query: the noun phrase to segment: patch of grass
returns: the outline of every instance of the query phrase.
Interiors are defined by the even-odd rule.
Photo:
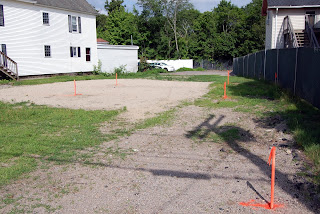
[[[174,118],[174,114],[176,111],[176,109],[171,109],[171,110],[161,113],[157,116],[152,118],[147,119],[141,123],[137,124],[134,129],[144,129],[158,125],[162,125],[167,124]]]
[[[239,131],[237,128],[231,128],[231,129],[224,131],[223,132],[219,134],[221,138],[222,138],[226,141],[232,141],[236,140],[240,138]]]
[[[207,79],[215,78],[214,83],[210,85],[210,90],[208,94],[195,101],[195,105],[211,108],[231,108],[235,111],[255,114],[257,116],[261,118],[268,118],[277,115],[281,116],[287,122],[291,132],[293,134],[296,141],[304,150],[306,154],[313,162],[315,166],[315,179],[320,186],[320,110],[302,100],[294,97],[289,93],[273,84],[262,81],[238,77],[231,77],[230,85],[227,86],[227,95],[230,99],[222,100],[224,84],[227,78],[215,76]],[[192,79],[196,79],[194,76]]]
[[[57,160],[62,159],[67,161],[73,158],[78,153],[75,151],[99,144],[105,140],[107,136],[103,136],[99,131],[99,127],[101,123],[109,120],[119,114],[119,111],[94,111],[76,110],[57,108],[53,108],[24,103],[10,104],[0,102],[0,109],[1,113],[0,122],[0,166],[5,166],[0,168],[0,185],[7,184],[11,179],[16,179],[24,173],[29,172],[35,168],[37,164],[37,160],[45,159],[52,160]]]
[[[116,78],[115,74],[111,74],[97,73],[98,74],[86,75],[62,75],[49,77],[30,79],[22,79],[21,81],[5,80],[0,80],[0,85],[3,84],[16,85],[14,86],[25,85],[32,85],[45,84],[59,82],[66,82],[75,80],[79,81],[84,80],[89,80],[110,79],[114,79]],[[160,73],[166,73],[166,71],[162,69],[153,69],[151,70],[147,70],[146,72],[128,73],[119,73],[118,76],[119,79],[126,79],[145,78],[149,78],[159,76]]]
[[[205,71],[205,69],[203,68],[193,68],[195,69],[183,67],[181,69],[180,67],[177,71],[176,69],[176,72],[187,71]]]

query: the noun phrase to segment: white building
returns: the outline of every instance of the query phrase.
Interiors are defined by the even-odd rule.
[[[265,48],[269,49],[294,48],[299,47],[318,47],[320,35],[320,0],[263,0],[262,15],[266,16],[266,35]]]
[[[96,12],[93,7],[84,0],[0,0],[0,50],[18,64],[19,76],[81,72],[92,71],[94,65],[98,63],[96,33]],[[0,73],[2,68],[8,64],[10,59],[5,59],[3,55],[0,58]]]
[[[138,46],[130,45],[111,45],[106,41],[102,39],[98,39],[97,42],[98,53],[98,57],[101,63],[101,71],[107,73],[114,73],[115,69],[118,68],[124,68],[126,73],[127,72],[132,73],[136,73],[138,70],[138,51],[139,47]]]

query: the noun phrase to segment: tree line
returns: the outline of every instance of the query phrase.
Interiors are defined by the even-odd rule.
[[[234,57],[245,55],[259,50],[264,49],[265,33],[265,17],[261,17],[262,0],[254,0],[245,6],[240,8],[226,0],[221,0],[218,6],[207,12],[202,13],[194,8],[194,6],[187,0],[138,0],[137,5],[138,9],[134,7],[133,12],[128,12],[123,4],[124,0],[107,0],[104,5],[108,15],[100,14],[97,17],[97,37],[108,41],[111,45],[128,45],[132,44],[140,46],[139,55],[151,59],[181,59],[185,58],[200,59],[206,59],[212,61],[226,61],[230,60]]]

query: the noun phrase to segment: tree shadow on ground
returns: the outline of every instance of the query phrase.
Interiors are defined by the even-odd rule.
[[[308,103],[294,96],[288,92],[272,84],[257,80],[252,80],[254,81],[232,85],[228,87],[232,94],[251,99],[269,100],[272,104],[276,104],[276,108],[269,107],[263,112],[263,116],[255,119],[254,121],[260,128],[273,128],[281,132],[293,134],[296,144],[292,144],[291,147],[296,148],[302,148],[313,162],[315,166],[315,170],[314,174],[310,176],[315,184],[314,188],[320,193],[320,110]]]
[[[192,130],[187,133],[186,137],[190,138],[194,138],[203,139],[207,137],[212,133],[219,135],[227,144],[232,150],[236,152],[240,155],[244,157],[258,167],[265,176],[270,177],[271,171],[268,163],[257,155],[252,153],[245,147],[243,143],[249,143],[256,140],[250,132],[246,131],[239,127],[235,126],[218,126],[219,124],[225,116],[221,115],[219,118],[215,118],[211,114],[207,119]],[[316,200],[307,200],[302,197],[299,197],[298,184],[291,180],[288,175],[276,169],[276,184],[289,195],[298,200],[303,204],[311,211],[316,213],[320,212],[319,206],[319,202]],[[237,129],[239,134],[237,139],[224,134],[221,130],[230,130],[233,129]],[[258,194],[259,198],[262,195]]]

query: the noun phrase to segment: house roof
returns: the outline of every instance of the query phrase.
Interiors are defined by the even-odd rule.
[[[93,14],[97,14],[96,10],[85,0],[36,0],[36,4],[39,5],[47,6],[52,7],[64,9],[74,11],[85,13]]]
[[[108,44],[109,42],[100,38],[97,38],[97,42],[100,43],[104,43]]]
[[[320,0],[263,0],[262,11],[262,15],[265,16],[267,15],[267,9],[270,8],[286,8],[295,7],[299,8],[316,6],[320,6]]]
[[[275,7],[279,6],[281,7],[290,6],[288,7],[297,6],[319,6],[320,4],[320,0],[267,0],[268,4],[268,7]]]

